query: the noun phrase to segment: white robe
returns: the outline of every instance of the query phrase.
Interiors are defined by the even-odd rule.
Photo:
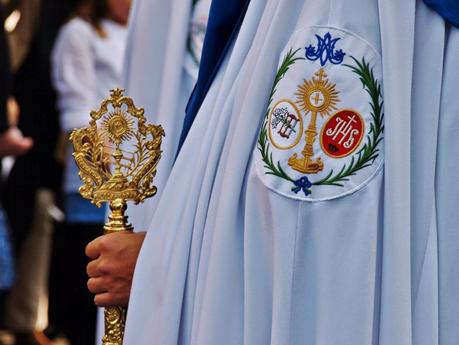
[[[451,345],[457,338],[457,281],[440,272],[455,270],[457,237],[453,230],[459,222],[453,207],[459,196],[454,178],[458,162],[453,159],[458,103],[453,91],[458,80],[452,59],[459,48],[458,30],[446,27],[442,19],[418,1],[322,0],[252,0],[238,37],[205,100],[173,169],[156,211],[137,264],[127,322],[125,344],[196,345],[278,345],[282,344],[355,345]],[[383,90],[381,98],[384,102],[384,142],[379,145],[380,153],[374,163],[343,182],[344,189],[312,186],[312,195],[298,195],[282,180],[266,178],[258,141],[267,111],[286,95],[292,97],[300,74],[305,80],[312,78],[312,62],[305,64],[303,73],[296,62],[284,76],[270,102],[270,94],[277,70],[289,48],[304,39],[304,47],[315,45],[314,36],[324,38],[327,30],[339,39],[336,49],[342,44],[346,54],[367,57]],[[360,80],[330,64],[325,66],[330,79],[336,79],[340,102],[362,116],[366,125],[370,125],[366,103],[355,103],[352,94],[364,91]],[[292,177],[284,151],[272,151],[273,156]],[[326,167],[339,164],[322,154]],[[353,80],[353,88],[347,84],[346,75]],[[319,152],[317,140],[313,152]],[[343,162],[351,163],[349,154]]]
[[[162,144],[163,153],[155,179],[155,185],[158,189],[158,194],[154,198],[148,199],[142,204],[128,207],[129,220],[137,231],[147,231],[158,200],[164,188],[174,162],[185,114],[185,108],[196,81],[199,64],[210,5],[210,0],[199,0],[193,8],[192,1],[138,0],[133,3],[130,19],[127,53],[125,59],[124,85],[127,95],[133,98],[137,106],[144,108],[148,123],[161,124],[166,134]]]
[[[157,195],[138,205],[128,207],[127,214],[136,231],[144,231],[148,230],[156,206],[170,173],[175,158],[185,113],[185,107],[196,82],[202,48],[211,0],[199,0],[192,7],[192,1],[174,0],[135,0],[132,5],[129,22],[128,43],[125,56],[124,67],[123,86],[126,90],[126,94],[134,99],[136,106],[144,108],[148,123],[161,124],[165,130],[166,136],[163,140],[163,153],[154,182],[158,189]],[[96,343],[100,344],[103,334],[103,313],[99,310]]]

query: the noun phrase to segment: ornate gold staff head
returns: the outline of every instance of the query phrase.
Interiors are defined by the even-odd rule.
[[[127,201],[132,201],[137,204],[156,194],[157,190],[153,183],[157,165],[161,157],[161,145],[164,132],[161,126],[146,124],[144,109],[135,107],[133,100],[123,95],[124,89],[113,89],[109,98],[101,102],[100,110],[91,112],[91,119],[88,127],[74,130],[70,138],[74,147],[74,156],[80,171],[79,174],[84,184],[79,189],[81,195],[100,207],[102,202],[109,202],[112,213],[110,221],[105,227],[106,232],[133,230],[124,216]]]
[[[74,157],[79,168],[79,174],[84,184],[79,189],[81,195],[100,207],[102,202],[109,202],[111,211],[108,222],[104,227],[104,232],[109,233],[121,231],[129,231],[133,229],[124,214],[127,201],[132,201],[137,204],[156,194],[157,190],[153,183],[157,165],[161,157],[161,145],[164,132],[161,126],[147,125],[143,109],[136,108],[132,99],[123,95],[123,89],[113,89],[109,98],[103,101],[98,111],[92,111],[89,127],[74,130],[70,137],[74,147]],[[105,335],[102,341],[104,345],[122,345],[124,331],[125,307],[112,306],[105,309]]]

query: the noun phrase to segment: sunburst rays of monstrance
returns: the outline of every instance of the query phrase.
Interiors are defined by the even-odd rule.
[[[317,117],[320,113],[321,117],[329,116],[332,111],[337,109],[336,106],[339,101],[339,93],[336,89],[336,84],[331,83],[327,78],[328,76],[323,68],[315,73],[311,80],[304,80],[303,84],[299,86],[296,96],[298,96],[297,103],[305,113],[305,115],[311,113],[311,119],[308,127],[305,132],[305,145],[301,153],[304,156],[300,158],[296,152],[289,158],[288,163],[290,167],[295,170],[307,174],[315,174],[323,170],[324,166],[320,157],[314,160],[314,150],[313,146],[316,140],[317,134]]]
[[[79,169],[79,174],[83,184],[79,189],[80,195],[100,207],[103,202],[109,202],[111,213],[104,227],[105,234],[123,231],[133,231],[133,226],[129,224],[125,213],[128,201],[132,201],[137,204],[155,195],[157,190],[153,183],[158,163],[162,154],[161,145],[164,134],[163,128],[158,125],[147,124],[144,114],[144,109],[137,108],[131,98],[124,96],[124,90],[113,89],[109,98],[102,101],[99,110],[90,112],[91,119],[88,127],[74,130],[70,137],[74,147],[74,157]],[[105,334],[102,341],[103,345],[122,345],[123,339],[126,308],[117,306],[105,307]]]

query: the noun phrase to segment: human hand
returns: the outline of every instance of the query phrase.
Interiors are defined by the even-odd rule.
[[[15,156],[24,154],[32,148],[33,144],[33,140],[30,138],[24,137],[19,129],[15,127],[11,127],[0,135],[0,156],[14,155]]]
[[[128,232],[120,232],[102,236],[89,243],[86,249],[86,255],[92,260],[87,267],[87,273],[90,278],[87,284],[90,291],[96,295],[94,299],[96,305],[101,307],[106,306],[127,306],[129,299],[133,276],[138,256],[146,234],[145,232],[136,233]]]

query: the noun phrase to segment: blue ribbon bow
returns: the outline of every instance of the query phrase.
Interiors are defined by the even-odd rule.
[[[294,182],[295,187],[291,188],[293,189],[291,190],[297,194],[302,190],[306,196],[310,195],[312,193],[310,189],[308,189],[312,187],[312,184],[306,176],[305,176]]]

